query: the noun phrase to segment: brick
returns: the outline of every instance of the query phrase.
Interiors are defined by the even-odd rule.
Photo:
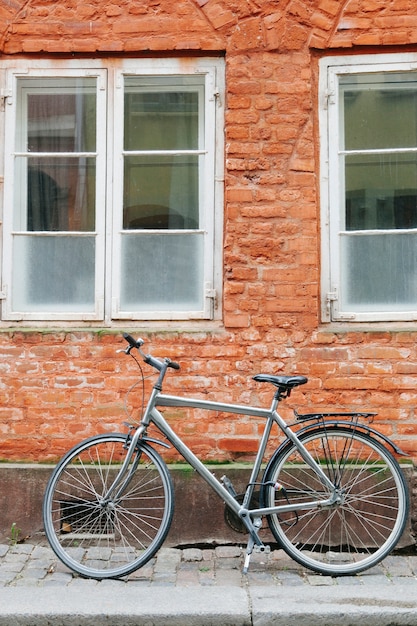
[[[320,0],[319,4],[318,5],[318,9],[319,9],[324,12],[335,16],[337,15],[340,9],[340,3],[336,0]]]
[[[259,445],[257,440],[250,440],[242,438],[234,438],[236,439],[228,438],[223,438],[219,443],[219,449],[231,452],[256,452]]]
[[[359,35],[354,37],[354,41],[355,45],[376,46],[382,44],[382,39],[381,34],[377,33],[367,33]]]
[[[224,316],[225,327],[230,328],[236,328],[249,327],[250,323],[250,319],[249,315],[245,314],[235,314],[229,313]]]
[[[225,54],[227,91],[221,103],[226,114],[226,147],[223,303],[223,319],[215,323],[214,332],[208,332],[209,323],[195,321],[188,325],[155,323],[147,335],[151,352],[179,359],[182,369],[166,379],[169,392],[237,402],[270,402],[272,390],[254,384],[250,377],[255,371],[299,372],[309,376],[309,383],[298,390],[285,406],[290,415],[292,406],[365,410],[379,412],[373,426],[403,443],[417,461],[417,435],[415,415],[417,408],[417,365],[416,332],[397,329],[369,333],[360,326],[327,329],[319,320],[319,228],[316,104],[317,64],[310,52],[311,47],[325,51],[362,46],[404,46],[416,42],[417,22],[413,3],[404,0],[394,2],[319,0],[315,3],[295,0],[289,3],[241,3],[218,0],[160,0],[150,3],[90,0],[86,3],[46,1],[26,3],[10,0],[0,6],[1,58],[21,53],[51,52],[58,55],[124,52],[186,57],[185,52]],[[86,435],[123,428],[126,392],[137,380],[134,364],[113,352],[123,344],[114,330],[97,334],[86,326],[84,330],[66,329],[47,331],[5,329],[0,334],[0,456],[12,459],[54,459]],[[257,444],[258,426],[247,418],[171,409],[166,413],[170,422],[203,459],[228,460],[250,456]],[[137,419],[141,397],[136,388],[127,399]],[[171,449],[168,456],[177,461],[178,455]],[[146,380],[147,394],[152,381]]]
[[[209,18],[215,29],[220,29],[234,24],[237,22],[237,18],[232,11],[226,10],[222,7],[220,2],[210,2],[207,6],[205,11],[208,18]]]
[[[229,202],[251,202],[253,199],[253,190],[246,187],[230,187],[227,191],[227,198]]]
[[[406,360],[410,355],[410,350],[406,349],[400,349],[395,347],[385,346],[365,346],[359,348],[358,353],[359,358],[377,360],[382,359],[386,360],[388,359],[393,361],[400,360],[398,361]]]

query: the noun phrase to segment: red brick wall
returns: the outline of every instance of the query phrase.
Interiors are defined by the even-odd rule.
[[[292,407],[302,410],[333,410],[337,408],[378,411],[375,426],[399,443],[404,449],[416,456],[417,422],[414,415],[417,404],[417,357],[413,333],[330,333],[304,328],[288,313],[286,325],[266,327],[258,320],[245,330],[232,329],[210,332],[142,333],[154,355],[175,357],[181,364],[181,372],[170,372],[164,391],[172,393],[190,393],[206,398],[268,406],[271,398],[270,386],[253,382],[250,376],[260,372],[299,372],[309,376],[309,384],[294,391],[283,407],[283,414],[291,418]],[[119,430],[127,416],[124,412],[126,393],[137,380],[135,363],[115,350],[124,344],[119,334],[62,331],[54,333],[14,332],[0,334],[0,459],[43,460],[56,458],[73,443],[98,432]],[[262,423],[252,418],[197,412],[188,416],[184,410],[172,410],[168,412],[171,425],[204,457],[212,460],[245,458],[254,448]],[[127,407],[133,407],[133,417],[138,418],[141,401],[140,387],[128,396]]]
[[[316,104],[317,58],[330,50],[351,48],[381,53],[385,45],[417,44],[414,3],[384,0],[295,0],[286,2],[245,0],[161,0],[117,2],[68,0],[11,0],[0,5],[0,47],[4,58],[12,55],[70,53],[180,54],[224,52],[226,60],[226,153],[223,324],[211,328],[205,323],[189,324],[186,330],[147,332],[142,325],[129,330],[144,337],[155,354],[171,356],[181,362],[182,370],[169,376],[165,391],[198,394],[203,397],[269,405],[271,390],[250,380],[258,372],[302,373],[309,377],[309,384],[295,391],[283,410],[290,418],[293,405],[301,410],[359,409],[378,412],[376,427],[388,434],[417,460],[417,356],[414,327],[390,330],[380,325],[334,331],[319,323],[319,226]],[[71,444],[99,431],[120,429],[126,392],[136,379],[134,363],[114,351],[121,346],[121,336],[113,329],[54,329],[40,333],[33,329],[0,327],[0,459],[50,460],[63,453]],[[204,459],[243,459],[254,449],[261,424],[251,418],[170,411],[170,421]],[[140,402],[136,390],[129,398],[134,405]]]

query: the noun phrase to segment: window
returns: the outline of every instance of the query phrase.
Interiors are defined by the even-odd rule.
[[[220,60],[198,59],[184,63],[174,60],[155,61],[131,60],[92,63],[68,62],[52,69],[50,63],[5,67],[5,161],[4,182],[3,319],[53,320],[182,319],[213,318],[215,294],[222,288],[217,279],[221,262],[222,174],[222,99],[217,97],[223,88],[223,66]]]
[[[323,320],[380,321],[417,320],[417,64],[385,57],[356,58],[325,60],[321,68],[321,93],[326,94],[321,113],[321,140],[323,251]]]

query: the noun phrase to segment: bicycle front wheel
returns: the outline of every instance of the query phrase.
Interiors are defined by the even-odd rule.
[[[328,426],[317,428],[300,436],[301,442],[338,490],[339,503],[321,508],[309,508],[267,516],[269,526],[276,540],[295,561],[312,570],[323,574],[337,576],[355,574],[373,566],[383,559],[395,547],[404,529],[408,514],[408,489],[399,464],[393,456],[378,440],[353,428]],[[263,490],[263,501],[266,507],[290,504],[299,504],[328,499],[331,491],[321,483],[316,473],[306,463],[292,442],[288,442],[272,459],[266,471]]]
[[[164,541],[171,523],[174,505],[172,481],[165,463],[156,451],[144,442],[139,442],[135,452],[121,492],[111,499],[107,498],[108,491],[119,471],[126,456],[127,436],[118,433],[100,435],[86,440],[69,451],[56,467],[47,485],[43,505],[44,528],[48,540],[57,557],[72,570],[85,577],[100,579],[126,576],[145,564],[156,552]]]

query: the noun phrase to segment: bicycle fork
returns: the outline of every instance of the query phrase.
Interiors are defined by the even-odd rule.
[[[122,465],[114,481],[102,499],[101,504],[104,508],[110,501],[117,501],[131,480],[136,470],[140,460],[140,452],[135,449],[138,441],[145,429],[141,426],[135,433],[133,437],[127,440],[127,453]],[[136,458],[132,464],[131,463],[135,451],[136,451]]]

